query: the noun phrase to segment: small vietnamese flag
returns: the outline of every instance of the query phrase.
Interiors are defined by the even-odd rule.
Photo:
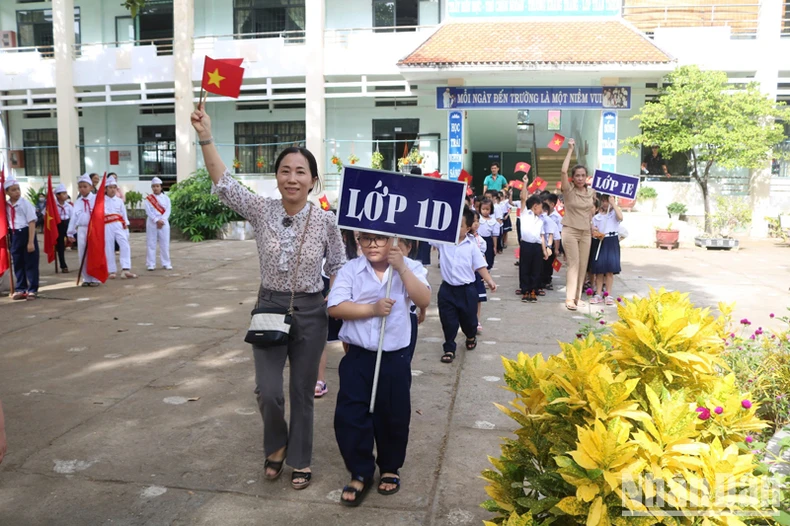
[[[215,60],[205,55],[201,88],[208,92],[220,95],[234,98],[238,98],[243,79],[244,69],[239,66],[244,59],[223,59]]]
[[[528,192],[532,194],[545,189],[547,185],[546,181],[539,177],[536,177],[533,181],[528,187]]]
[[[514,173],[520,173],[518,172],[528,173],[531,167],[528,163],[524,162],[518,162],[515,167],[515,169]]]
[[[555,272],[559,272],[562,267],[562,264],[559,259],[555,259],[553,263],[552,264],[552,268],[553,268]]]
[[[436,171],[423,174],[424,176],[434,178],[440,179],[441,178],[441,174],[437,169]]]
[[[0,211],[0,276],[2,276],[5,272],[11,268],[11,261],[10,254],[8,250],[8,242],[6,237],[8,234],[8,223],[6,205],[6,195],[4,190],[2,190],[2,201]],[[0,169],[0,187],[4,189],[5,178],[4,167]]]
[[[105,247],[105,195],[106,171],[96,194],[93,210],[89,222],[86,242],[87,260],[85,264],[86,273],[103,283],[107,281],[109,275]]]
[[[48,263],[52,263],[55,259],[56,251],[56,247],[59,235],[58,226],[61,221],[54,195],[50,173],[48,176],[48,182],[46,202],[45,221],[43,229],[44,231],[44,252],[46,253]]]
[[[562,185],[562,182],[560,181],[559,180],[556,184],[556,188],[559,189],[561,189]]]
[[[510,187],[514,188],[518,190],[523,190],[523,181],[517,180],[513,180],[508,183]]]
[[[325,194],[319,198],[319,201],[321,209],[327,211],[331,209],[329,201]]]
[[[466,193],[467,196],[472,196],[473,194],[472,188],[469,186],[467,186]]]
[[[556,132],[554,136],[548,145],[548,148],[556,152],[558,152],[565,141],[565,137],[557,133]]]
[[[467,183],[467,185],[471,185],[472,181],[472,176],[466,170],[462,169],[458,178],[458,181],[461,181]]]

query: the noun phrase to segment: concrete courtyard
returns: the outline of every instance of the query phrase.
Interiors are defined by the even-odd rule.
[[[448,525],[478,524],[489,515],[478,506],[486,497],[480,471],[488,466],[487,455],[498,455],[500,438],[512,432],[515,423],[494,409],[492,402],[507,403],[499,355],[514,357],[518,352],[552,354],[558,352],[557,340],[572,340],[585,310],[574,314],[564,309],[564,268],[556,282],[556,290],[536,304],[522,304],[514,293],[517,283],[512,247],[499,257],[493,274],[500,288],[483,307],[483,331],[477,351],[460,351],[454,365],[440,364],[441,329],[434,305],[420,329],[413,370],[411,434],[401,493],[387,498],[371,491],[361,508],[347,509],[337,504],[342,486],[349,480],[334,440],[333,415],[341,346],[329,346],[328,395],[315,403],[314,483],[301,493],[290,489],[290,469],[276,483],[263,480],[262,423],[255,404],[252,355],[243,337],[260,279],[254,242],[212,241],[197,244],[173,242],[174,271],[144,271],[144,235],[133,237],[134,266],[141,278],[133,281],[115,280],[100,288],[75,288],[77,252],[68,252],[71,274],[55,276],[52,265],[42,267],[41,299],[32,303],[0,299],[0,395],[5,409],[9,452],[0,468],[0,526],[71,525],[365,525],[369,524]],[[784,313],[790,302],[790,247],[767,242],[747,242],[739,252],[712,252],[685,248],[670,252],[653,249],[623,249],[623,273],[615,282],[614,295],[645,294],[650,286],[687,291],[698,305],[715,307],[718,301],[737,301],[736,318],[748,317],[757,325],[768,325],[770,312]],[[436,292],[441,279],[435,264],[428,274]],[[608,306],[605,316],[612,320],[617,310]]]

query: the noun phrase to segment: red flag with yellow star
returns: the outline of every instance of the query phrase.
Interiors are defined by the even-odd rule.
[[[238,98],[243,78],[244,69],[239,66],[244,59],[213,59],[207,56],[204,58],[204,65],[202,81],[202,88],[208,92],[227,97]]]
[[[518,162],[515,167],[515,169],[514,173],[520,173],[518,172],[528,173],[531,167],[528,163],[524,162]]]
[[[57,242],[59,237],[58,226],[61,221],[56,202],[52,184],[51,172],[48,176],[48,182],[46,202],[45,221],[43,229],[44,231],[44,252],[46,253],[48,263],[52,263],[55,259]]]
[[[1,189],[4,188],[5,178],[4,167],[0,167],[0,193],[0,222],[0,277],[8,270],[11,269],[11,257],[8,248],[9,245],[7,237],[8,233],[8,222],[6,204],[6,196],[5,191]],[[12,284],[13,287],[13,279]]]
[[[322,210],[326,210],[327,211],[331,209],[331,207],[328,199],[326,195],[324,193],[319,199],[320,206]]]
[[[557,133],[556,132],[554,136],[548,145],[548,148],[556,152],[558,152],[562,146],[565,140],[565,137]]]

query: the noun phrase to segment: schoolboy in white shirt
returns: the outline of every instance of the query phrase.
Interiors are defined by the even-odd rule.
[[[147,245],[146,266],[149,271],[155,270],[157,244],[159,245],[161,265],[165,270],[172,270],[169,248],[170,244],[170,231],[169,218],[171,211],[170,199],[162,191],[162,180],[155,176],[151,182],[152,193],[147,196],[145,202],[145,208],[147,216],[146,229],[146,241]]]
[[[557,225],[550,216],[551,207],[548,201],[543,201],[541,218],[544,224],[544,240],[547,248],[553,248],[555,239],[559,235],[559,231]],[[552,281],[553,267],[553,263],[556,257],[554,250],[551,250],[549,257],[543,261],[543,268],[541,274],[540,287],[537,294],[539,296],[545,296],[545,289],[553,290]]]
[[[4,182],[4,190],[8,196],[9,200],[5,202],[7,219],[9,223],[10,249],[16,282],[15,284],[16,290],[12,297],[13,300],[36,300],[39,284],[39,249],[35,230],[37,218],[35,207],[26,199],[21,199],[21,189],[16,179],[10,178]]]
[[[474,237],[468,234],[475,220],[475,213],[464,207],[457,245],[436,244],[441,260],[440,270],[443,281],[437,296],[438,307],[444,338],[442,363],[453,363],[456,350],[456,338],[459,326],[466,337],[466,350],[473,350],[477,347],[478,311],[479,294],[477,289],[475,272],[479,273],[482,278],[489,286],[492,292],[496,291],[497,287],[486,267],[486,262]]]
[[[74,236],[77,234],[78,255],[80,263],[82,262],[86,247],[88,227],[95,202],[95,194],[92,193],[93,183],[89,175],[85,173],[78,180],[78,190],[79,194],[74,204],[72,214],[68,226],[67,233],[69,241],[75,242]],[[83,267],[82,286],[87,287],[95,287],[100,285],[100,281],[87,273],[87,261]]]
[[[537,301],[537,292],[540,286],[540,282],[544,260],[548,259],[550,252],[544,237],[545,231],[544,223],[540,216],[542,212],[542,204],[538,196],[531,196],[526,200],[522,197],[523,207],[522,205],[521,224],[520,257],[519,273],[520,289],[522,296],[522,302],[528,303]]]
[[[131,272],[131,256],[128,231],[129,222],[124,202],[117,195],[117,182],[114,177],[108,177],[105,186],[106,193],[105,200],[105,250],[108,267],[109,279],[115,279],[117,268],[115,258],[115,245],[118,244],[120,253],[121,273],[121,279],[134,279],[138,276]]]
[[[411,411],[410,400],[411,371],[409,349],[411,333],[409,302],[424,310],[430,302],[430,287],[427,281],[427,272],[421,263],[404,257],[399,245],[392,246],[392,237],[363,233],[358,237],[363,256],[348,261],[337,274],[327,299],[329,315],[344,321],[338,338],[349,345],[347,353],[341,361],[338,370],[340,381],[334,423],[336,437],[341,454],[352,478],[341,494],[341,504],[357,507],[371,486],[377,463],[380,471],[379,493],[390,496],[400,489],[399,470],[405,461]],[[369,411],[381,324],[386,317],[386,324],[375,410],[372,415]],[[388,277],[393,271],[390,299],[385,299]],[[373,455],[374,440],[378,458]]]
[[[54,190],[56,197],[58,213],[61,221],[58,225],[58,238],[56,246],[56,250],[58,255],[60,267],[62,273],[68,273],[69,271],[65,258],[66,241],[69,221],[73,212],[73,207],[68,201],[68,194],[65,185],[59,184]]]

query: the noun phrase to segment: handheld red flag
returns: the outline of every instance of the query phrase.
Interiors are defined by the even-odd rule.
[[[472,181],[472,176],[464,169],[462,169],[458,178],[458,180],[467,183],[467,185],[471,185]]]
[[[540,177],[536,177],[528,187],[528,192],[533,193],[544,190],[547,186],[547,182]]]
[[[87,274],[105,283],[109,276],[105,249],[105,195],[106,171],[97,191],[94,206],[89,223],[86,241],[87,244],[86,249],[87,255],[86,270]]]
[[[553,263],[552,264],[552,268],[553,268],[555,272],[559,272],[562,267],[562,264],[559,259],[555,259]]]
[[[55,259],[56,247],[59,235],[58,226],[61,222],[53,190],[51,172],[48,177],[44,231],[44,251],[47,255],[47,259],[48,263],[52,263]]]
[[[436,171],[423,174],[424,176],[433,178],[437,178],[437,179],[441,178],[441,174],[437,169]]]
[[[514,188],[518,190],[523,190],[524,185],[523,181],[517,180],[513,180],[508,183],[510,187]]]
[[[548,145],[548,148],[556,152],[560,150],[565,140],[565,137],[557,133],[556,132],[554,136]]]
[[[5,191],[3,189],[2,194],[2,205],[0,209],[0,275],[2,275],[11,268],[10,253],[8,250],[8,222],[7,215]],[[4,187],[5,180],[4,167],[0,169],[0,187]]]
[[[238,98],[243,79],[244,69],[239,66],[244,59],[222,59],[216,60],[206,56],[204,60],[204,64],[202,80],[202,87],[205,91],[227,97]]]
[[[556,184],[556,188],[559,189],[561,189],[562,185],[562,182],[560,181],[559,180]]]
[[[524,162],[518,162],[515,167],[515,169],[514,173],[520,173],[518,172],[528,173],[531,167],[528,163]]]
[[[473,194],[473,192],[470,186],[467,186],[466,193],[467,196],[472,196]]]
[[[325,194],[319,198],[320,208],[327,211],[331,209],[329,201]]]

